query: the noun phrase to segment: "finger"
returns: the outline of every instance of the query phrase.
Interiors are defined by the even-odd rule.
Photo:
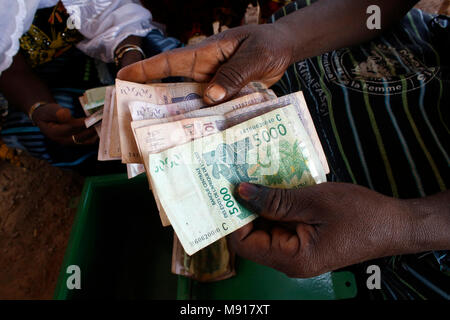
[[[92,144],[96,142],[98,138],[98,136],[94,127],[90,127],[92,128],[84,129],[83,131],[76,133],[73,134],[74,138],[75,141],[72,141],[76,144]]]
[[[297,234],[287,229],[278,227],[274,227],[271,232],[273,237],[271,237],[272,241],[271,245],[272,249],[276,251],[285,253],[286,255],[291,256],[295,255],[299,251],[300,243],[299,238]]]
[[[289,189],[269,188],[264,186],[242,182],[235,189],[235,197],[239,202],[251,211],[262,216],[267,219],[272,220],[290,222],[304,222],[310,219],[311,212],[310,208],[312,204],[309,190],[305,189]]]
[[[241,228],[230,235],[228,241],[230,248],[240,256],[258,263],[278,269],[285,272],[291,268],[292,259],[299,256],[300,252],[300,241],[296,234],[281,228],[274,228],[269,232],[253,229],[249,232]]]
[[[41,120],[50,124],[52,123],[56,126],[61,125],[59,128],[63,129],[68,129],[73,128],[74,130],[78,129],[82,129],[86,127],[85,124],[85,118],[73,118],[71,111],[67,108],[62,107],[58,105],[54,104],[49,106],[46,113],[41,116]]]
[[[270,237],[269,233],[263,230],[254,229],[252,223],[250,223],[235,231],[228,236],[228,241],[232,250],[236,252],[239,255],[254,261],[257,261],[259,256],[265,256],[270,249]]]
[[[252,52],[241,46],[228,60],[219,67],[210,83],[205,91],[205,100],[208,104],[217,103],[229,99],[235,95],[246,85],[251,81],[258,79],[258,73],[256,64],[250,63],[256,58],[248,53]]]
[[[180,48],[168,51],[125,67],[119,71],[117,77],[122,80],[144,83],[153,80],[161,79],[171,76],[181,76],[190,78],[196,81],[209,81],[222,63],[231,57],[239,46],[240,42],[245,38],[245,32],[238,30],[228,30],[231,32],[225,32],[207,39],[196,45],[184,48]]]
[[[199,57],[197,46],[191,48],[182,48],[171,50],[141,61],[135,63],[123,68],[118,72],[117,77],[122,80],[144,83],[153,80],[161,79],[172,76],[182,76],[191,78],[197,81],[203,81],[202,75],[205,70],[202,72],[198,73],[196,69],[199,65],[197,61]],[[206,70],[208,73],[211,70]]]
[[[69,109],[62,107],[60,107],[56,112],[57,123],[58,122],[62,124],[63,123],[68,123],[71,121],[72,117],[72,115]]]

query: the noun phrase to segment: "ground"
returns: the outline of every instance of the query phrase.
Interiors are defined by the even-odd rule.
[[[20,157],[21,167],[4,160],[0,160],[0,299],[52,299],[60,267],[62,262],[76,210],[77,200],[81,194],[84,178],[76,173],[50,166],[45,162],[34,159],[22,153]],[[420,7],[429,12],[450,14],[450,2],[446,0],[424,0],[419,3]]]
[[[22,166],[17,166],[5,161],[0,161],[0,299],[51,299],[65,251],[76,209],[76,203],[81,191],[84,179],[76,173],[49,166],[46,162],[35,159],[25,155],[20,155]]]

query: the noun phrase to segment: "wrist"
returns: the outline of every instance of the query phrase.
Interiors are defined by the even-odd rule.
[[[117,67],[124,66],[124,62],[126,62],[127,61],[125,57],[129,56],[127,57],[128,61],[130,61],[130,59],[137,59],[132,62],[135,62],[146,58],[145,54],[141,47],[137,45],[133,44],[125,44],[121,46],[120,46],[116,49],[114,53],[114,57],[115,63]]]
[[[27,112],[30,119],[33,123],[35,126],[36,124],[36,122],[34,118],[32,117],[35,117],[35,112],[39,109],[43,107],[49,103],[46,101],[40,101],[35,103],[28,109],[28,111]]]
[[[408,209],[408,213],[411,223],[410,245],[416,252],[434,250],[445,250],[450,249],[450,191],[446,191],[435,195],[419,199],[403,200]]]
[[[134,63],[140,61],[144,58],[140,52],[134,51],[129,51],[125,53],[124,54],[121,59],[119,59],[118,63],[118,67],[119,69]]]
[[[302,59],[299,58],[299,54],[296,49],[295,42],[299,41],[298,36],[293,34],[292,28],[289,23],[286,23],[281,19],[270,25],[273,29],[273,33],[277,38],[281,40],[282,46],[285,48],[281,51],[288,53],[289,65],[290,65]]]

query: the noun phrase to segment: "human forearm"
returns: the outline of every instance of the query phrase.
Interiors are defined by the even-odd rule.
[[[431,250],[443,250],[450,249],[450,189],[438,194],[419,199],[401,200],[407,207],[411,230],[409,240],[411,251],[415,252]]]
[[[292,51],[292,62],[298,61],[337,49],[357,44],[371,39],[400,19],[417,1],[415,0],[400,0],[396,1],[388,0],[320,0],[312,5],[296,11],[276,21],[275,25],[279,27],[287,41],[291,42],[293,46]],[[369,16],[366,11],[370,5],[376,5],[380,7],[381,17],[381,29],[368,29],[366,24]]]
[[[26,113],[27,113],[33,104],[39,101],[54,102],[54,99],[49,89],[45,83],[39,79],[32,69],[27,63],[24,57],[19,53],[15,56],[11,66],[0,75],[0,90],[11,105]]]

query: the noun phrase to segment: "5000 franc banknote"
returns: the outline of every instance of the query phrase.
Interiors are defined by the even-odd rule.
[[[266,113],[218,133],[172,148],[160,153],[149,155],[149,169],[154,185],[154,189],[185,251],[190,255],[232,232],[253,220],[256,216],[240,205],[233,196],[234,187],[240,182],[249,182],[276,187],[295,188],[326,181],[325,173],[310,139],[297,115],[296,109],[292,104],[279,109]]]

